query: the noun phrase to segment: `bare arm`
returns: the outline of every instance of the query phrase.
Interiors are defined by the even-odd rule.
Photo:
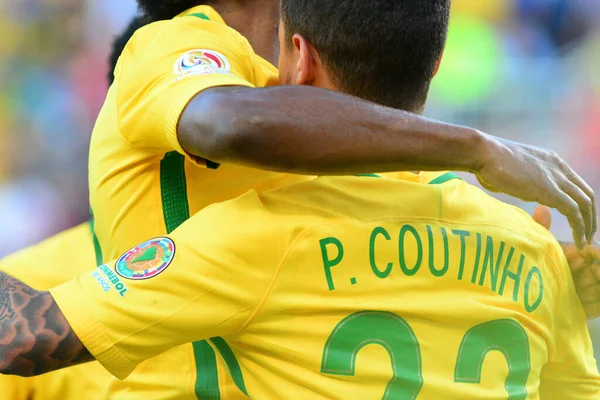
[[[93,358],[77,337],[55,302],[49,292],[37,291],[4,273],[0,273],[0,373],[13,375],[28,376],[40,375],[54,370],[67,367],[86,362],[93,361]]]
[[[475,173],[487,189],[506,193],[526,201],[534,201],[557,209],[568,217],[578,246],[582,247],[586,241],[591,241],[596,230],[595,192],[555,153],[538,148],[496,138],[473,129],[433,121],[411,113],[377,105],[337,92],[306,86],[283,86],[260,89],[230,86],[207,89],[194,97],[183,112],[178,125],[178,139],[184,150],[190,154],[217,162],[228,162],[273,171],[320,175],[419,170],[455,170]]]
[[[482,166],[487,145],[485,136],[473,129],[436,122],[414,114],[377,105],[337,92],[312,87],[282,86],[262,89],[235,87],[212,88],[200,93],[190,102],[179,121],[178,136],[182,147],[191,154],[219,162],[230,162],[280,172],[327,175],[408,170],[427,170],[450,169],[457,171],[478,171]]]

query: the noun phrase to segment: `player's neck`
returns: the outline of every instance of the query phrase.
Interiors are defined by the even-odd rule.
[[[218,12],[227,24],[227,25],[236,30],[248,40],[257,54],[269,61],[275,64],[278,57],[275,46],[277,42],[277,26],[279,18],[279,11],[278,2],[269,1],[265,2],[258,1],[242,2],[235,1],[230,3],[225,2],[224,4],[218,3],[211,6]]]

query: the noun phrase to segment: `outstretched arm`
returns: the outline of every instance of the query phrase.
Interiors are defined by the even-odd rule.
[[[417,170],[455,170],[475,173],[486,188],[503,192],[527,201],[535,201],[557,209],[567,216],[573,230],[576,243],[580,246],[591,240],[596,230],[596,214],[593,190],[565,163],[555,153],[490,136],[473,129],[434,121],[403,111],[381,106],[341,93],[318,88],[301,86],[283,86],[259,89],[235,86],[209,88],[200,92],[188,103],[179,120],[177,135],[182,148],[191,155],[217,162],[229,162],[266,170],[317,175]]]
[[[4,273],[0,272],[0,373],[12,375],[31,376],[43,374],[58,369],[90,361],[94,359],[75,334],[49,292],[37,291]]]

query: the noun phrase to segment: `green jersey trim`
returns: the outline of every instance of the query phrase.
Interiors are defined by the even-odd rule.
[[[206,20],[210,20],[210,18],[204,14],[202,13],[192,13],[194,14],[189,14],[186,16],[191,16],[199,18]]]
[[[200,400],[221,400],[220,392],[216,356],[215,352],[207,341],[200,341],[192,343],[197,370],[195,385],[195,391],[196,397]]]
[[[456,179],[463,180],[458,175],[452,172],[448,172],[436,178],[429,182],[430,185],[437,185],[445,183],[452,180]]]
[[[246,388],[241,368],[232,350],[225,340],[221,337],[215,337],[210,340],[220,353],[228,367],[230,374],[234,382],[239,389],[247,396],[249,396]]]
[[[428,183],[428,184],[435,185],[442,184],[447,182],[451,180],[457,179],[462,180],[458,175],[452,172],[449,172],[439,176]],[[358,174],[354,176],[362,177],[366,177],[381,178],[381,176],[377,174],[370,173],[368,174]]]
[[[161,161],[160,168],[160,178],[162,202],[163,212],[167,234],[173,231],[190,217],[189,204],[187,196],[187,185],[185,171],[185,160],[184,156],[176,152],[168,152]]]
[[[190,217],[189,201],[187,195],[187,186],[185,170],[185,157],[177,152],[170,152],[165,154],[160,166],[160,175],[161,191],[163,214],[167,233],[171,233]],[[218,381],[218,372],[215,351],[205,340],[192,343],[196,367],[195,391],[196,397],[200,400],[220,400],[220,391]]]
[[[187,183],[185,171],[185,157],[177,152],[168,152],[161,162],[160,171],[161,193],[164,218],[167,234],[173,231],[190,217],[189,201],[187,195]],[[192,343],[196,367],[195,394],[199,400],[221,400],[216,355],[214,350],[207,341],[198,341]],[[189,14],[200,19],[210,20],[204,13]]]
[[[98,239],[95,233],[95,221],[93,215],[93,211],[92,213],[92,219],[88,222],[90,230],[92,236],[92,240],[95,254],[95,258],[97,266],[99,266],[103,264],[103,259],[102,250]]]

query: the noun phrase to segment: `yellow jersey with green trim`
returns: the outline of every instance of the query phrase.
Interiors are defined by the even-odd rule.
[[[0,270],[18,279],[37,290],[46,290],[69,281],[87,271],[90,265],[95,264],[95,253],[93,245],[90,223],[85,223],[54,236],[34,246],[19,251],[0,260]],[[11,400],[100,400],[111,376],[99,363],[94,362],[30,378],[23,378],[14,376],[0,375],[0,398]]]
[[[390,399],[449,400],[512,399],[579,400],[600,398],[600,382],[584,314],[564,255],[555,238],[523,211],[487,196],[484,192],[447,174],[426,180],[404,172],[393,179],[365,177],[324,177],[261,193],[251,191],[236,199],[206,208],[169,235],[144,242],[100,269],[128,288],[125,297],[113,291],[105,293],[90,273],[51,291],[74,331],[96,358],[114,375],[124,378],[143,361],[189,340],[208,339],[222,354],[236,385],[252,399]]]
[[[277,69],[255,54],[247,40],[227,25],[215,10],[207,6],[198,6],[171,20],[153,23],[138,30],[126,46],[115,69],[115,82],[110,88],[92,134],[89,166],[90,202],[96,221],[95,233],[105,261],[111,260],[132,246],[150,237],[169,233],[192,215],[213,203],[231,199],[251,189],[261,191],[310,178],[294,175],[285,175],[231,165],[219,165],[187,155],[178,143],[176,128],[182,111],[193,96],[210,87],[233,85],[252,87],[277,83]],[[109,393],[114,400],[138,398],[169,399],[228,398],[227,376],[218,355],[207,342],[186,345],[141,365],[126,381],[112,381]]]

